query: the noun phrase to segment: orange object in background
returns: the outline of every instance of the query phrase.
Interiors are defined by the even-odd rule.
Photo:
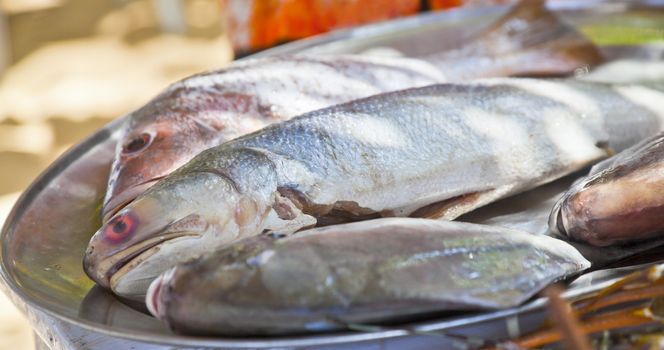
[[[230,37],[236,51],[242,53],[252,52],[269,47],[282,42],[298,39],[325,32],[333,29],[347,27],[414,14],[420,10],[421,4],[420,0],[306,0],[224,0],[224,9]]]
[[[448,9],[453,7],[462,6],[469,5],[467,6],[478,5],[486,5],[507,4],[514,3],[514,0],[426,0],[429,10],[441,10]]]
[[[229,37],[236,52],[241,55],[267,48],[288,41],[303,38],[335,29],[348,27],[405,16],[428,10],[442,10],[464,5],[482,5],[514,2],[510,0],[222,0],[224,5],[224,15],[228,28]]]
[[[427,0],[429,8],[432,10],[439,10],[446,9],[458,6],[460,6],[463,4],[463,0]]]

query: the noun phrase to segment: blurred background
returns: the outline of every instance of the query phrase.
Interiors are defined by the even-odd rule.
[[[0,227],[21,192],[52,162],[64,151],[109,122],[142,105],[170,83],[197,72],[224,67],[236,55],[243,55],[284,42],[338,28],[413,14],[421,11],[440,10],[456,6],[512,2],[497,0],[376,0],[372,1],[350,0],[339,1],[319,0],[0,0],[0,170]],[[34,341],[28,324],[7,298],[0,292],[0,350],[34,349]]]
[[[217,0],[0,0],[0,170],[0,226],[20,193],[62,152],[114,119],[143,104],[171,82],[198,72],[224,66],[233,56],[229,41],[223,34],[221,2]],[[34,349],[32,334],[27,323],[5,296],[0,294],[0,350]]]

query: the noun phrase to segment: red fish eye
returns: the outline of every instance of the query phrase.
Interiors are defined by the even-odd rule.
[[[149,145],[152,138],[150,134],[146,133],[142,133],[133,139],[124,146],[123,151],[125,153],[134,153],[142,150]]]
[[[126,213],[116,217],[109,222],[108,222],[104,231],[104,237],[108,240],[114,243],[119,243],[124,241],[131,237],[135,231],[138,224],[138,219],[133,215],[129,213]]]

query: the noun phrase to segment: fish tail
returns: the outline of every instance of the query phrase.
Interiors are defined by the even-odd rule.
[[[489,58],[495,66],[486,76],[553,76],[566,75],[601,63],[603,59],[599,49],[588,38],[547,9],[545,0],[522,0],[507,13],[487,28],[467,39],[468,43],[453,52],[430,56],[428,60],[435,64],[444,62],[447,58],[454,57]],[[436,58],[444,60],[436,63]]]
[[[547,9],[545,0],[522,0],[508,13],[481,34],[485,41],[492,42],[501,38],[509,38],[507,46],[495,45],[498,49],[498,54],[523,56],[523,71],[512,75],[553,75],[570,73],[580,68],[597,65],[603,61],[601,53],[594,43],[573,27],[564,22],[551,11]]]

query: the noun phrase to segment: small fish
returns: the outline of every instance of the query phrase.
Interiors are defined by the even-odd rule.
[[[637,85],[612,85],[575,81],[504,78],[465,84],[443,84],[382,94],[308,113],[205,151],[151,188],[103,225],[92,238],[84,259],[85,270],[96,282],[127,298],[143,298],[150,281],[168,268],[243,238],[269,231],[287,234],[310,227],[389,216],[407,216],[450,219],[501,198],[532,188],[580,169],[607,156],[614,150],[622,150],[662,129],[664,91]]]
[[[593,65],[601,59],[595,46],[580,34],[560,21],[544,7],[544,1],[523,2],[492,26],[466,39],[467,44],[451,48],[445,52],[420,59],[349,56],[282,56],[236,62],[226,69],[193,76],[173,85],[146,105],[130,114],[121,136],[113,163],[103,210],[104,222],[125,205],[160,179],[188,161],[201,151],[259,129],[271,123],[282,121],[306,112],[384,92],[469,78],[545,72],[549,74],[569,73],[581,66]]]
[[[549,218],[549,226],[554,232],[598,246],[641,242],[659,235],[664,231],[664,167],[664,133],[661,133],[593,167],[587,177],[579,179],[557,202]]]
[[[243,240],[210,255],[167,271],[153,282],[146,297],[146,304],[153,315],[164,321],[176,332],[189,334],[246,335],[295,333],[336,329],[345,323],[370,323],[408,319],[434,312],[448,311],[501,309],[520,305],[548,284],[579,272],[589,267],[590,263],[569,244],[551,237],[535,235],[516,230],[466,223],[410,218],[388,218],[331,226],[304,231],[284,239],[275,239],[264,235]]]

